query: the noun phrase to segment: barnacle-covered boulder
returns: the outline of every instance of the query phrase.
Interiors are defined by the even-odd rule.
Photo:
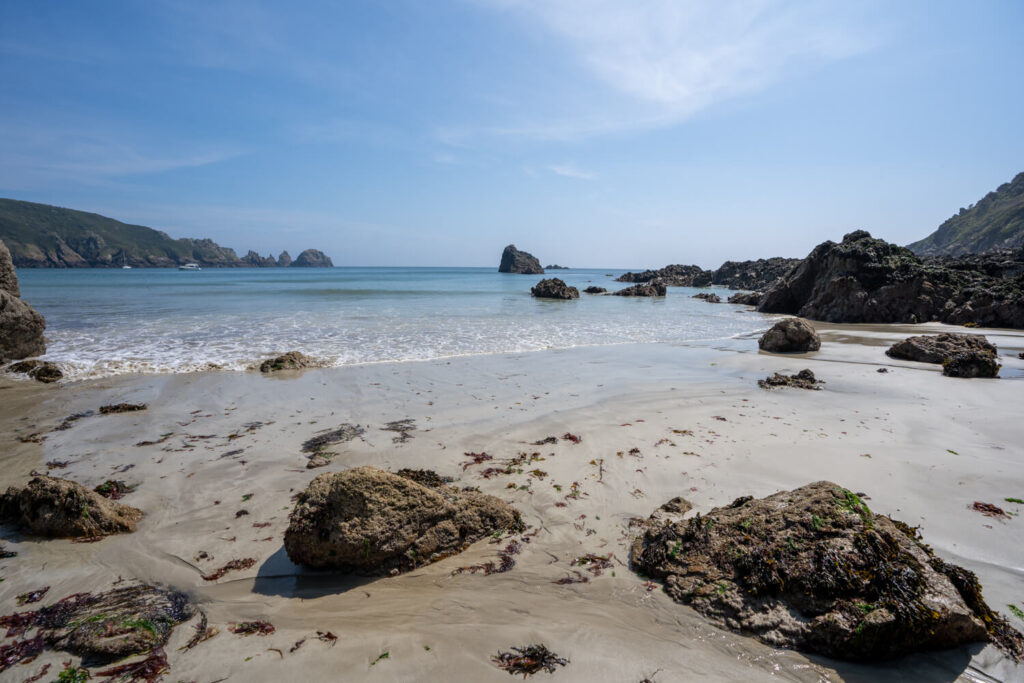
[[[24,488],[10,487],[0,498],[0,520],[18,525],[36,535],[61,538],[76,537],[93,537],[134,531],[137,523],[143,516],[143,511],[115,502],[70,480],[45,476],[35,476]]]

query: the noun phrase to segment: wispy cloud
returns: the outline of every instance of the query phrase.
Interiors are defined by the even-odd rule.
[[[506,125],[447,127],[439,135],[448,142],[459,142],[471,137],[508,137],[544,140],[570,140],[634,129],[671,126],[721,101],[762,90],[799,71],[869,50],[874,44],[852,14],[837,4],[791,0],[649,0],[627,4],[616,0],[476,0],[480,4],[517,16],[530,27],[538,27],[569,55],[572,62],[597,84],[590,100],[573,102],[559,101],[559,92],[549,93],[549,100],[532,107],[536,110],[558,112],[540,119]]]
[[[550,171],[560,176],[577,179],[590,181],[597,180],[599,176],[595,173],[581,169],[569,162],[564,164],[553,164],[548,166]]]

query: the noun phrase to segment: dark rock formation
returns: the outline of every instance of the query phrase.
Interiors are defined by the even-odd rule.
[[[314,249],[307,249],[299,254],[299,256],[291,263],[291,267],[323,267],[334,268],[332,260],[321,251]]]
[[[543,279],[535,286],[531,290],[531,295],[538,298],[561,299],[567,300],[579,298],[579,292],[577,288],[566,285],[561,279],[557,278]]]
[[[804,369],[793,375],[783,375],[779,373],[775,373],[763,380],[758,380],[758,384],[761,388],[768,389],[773,387],[786,386],[812,390],[821,390],[820,386],[824,381],[816,379],[814,373],[808,369]]]
[[[702,277],[695,280],[694,286],[715,285],[726,287],[730,289],[753,290],[763,291],[769,289],[782,277],[795,267],[801,263],[801,259],[794,259],[778,257],[739,262],[727,261],[712,273],[708,282],[704,282]]]
[[[584,293],[591,294],[603,294],[607,292],[607,288],[596,286],[589,286],[584,289]]]
[[[288,251],[283,251],[280,255],[277,260],[277,267],[288,267],[292,265],[292,259]]]
[[[20,289],[11,256],[4,242],[0,241],[0,361],[16,360],[45,353],[45,341],[43,335],[45,327],[45,318],[26,303],[20,299]]]
[[[953,263],[946,260],[922,261],[909,250],[872,237],[866,231],[856,231],[845,236],[842,243],[825,242],[815,248],[807,258],[766,293],[759,304],[759,311],[770,313],[789,313],[812,319],[848,323],[872,322],[889,323],[896,322],[911,323],[937,320],[954,324],[974,323],[987,326],[1024,328],[1024,275],[1006,276],[1015,269],[1001,266],[999,276],[991,275],[993,264],[983,259]]]
[[[950,333],[943,333],[936,335],[913,336],[894,344],[886,351],[886,355],[899,359],[931,363],[941,363],[956,354],[971,351],[985,351],[993,355],[997,354],[997,348],[982,335]]]
[[[1015,658],[1024,653],[1024,638],[984,603],[974,574],[938,559],[909,526],[872,513],[859,496],[831,482],[822,481],[760,499],[740,498],[730,505],[685,520],[678,517],[649,521],[646,533],[633,544],[632,560],[636,569],[651,577],[664,580],[665,590],[674,600],[688,605],[718,625],[753,636],[773,647],[793,648],[842,659],[875,661],[922,651],[993,640]]]
[[[820,349],[820,339],[812,326],[805,321],[795,318],[788,318],[777,323],[760,338],[758,343],[761,350],[776,353],[802,353],[810,351],[816,351]]]
[[[692,298],[699,299],[704,301],[708,303],[721,303],[722,301],[718,294],[712,293],[703,292],[692,296]]]
[[[547,270],[566,270],[571,269],[570,267],[554,264],[556,265],[548,265],[544,267]]]
[[[615,279],[620,282],[645,283],[656,279],[668,286],[695,286],[693,280],[707,271],[695,265],[682,265],[676,264],[667,266],[658,270],[648,270],[640,272],[628,272]]]
[[[751,306],[757,306],[759,303],[762,296],[761,292],[743,292],[731,295],[728,299],[728,303],[735,304],[739,304]]]
[[[518,512],[499,499],[473,490],[465,490],[445,484],[428,487],[402,476],[367,466],[336,473],[318,475],[300,496],[291,516],[284,542],[288,556],[296,563],[319,568],[332,568],[368,574],[382,574],[406,571],[460,552],[470,544],[500,530],[521,530],[523,525]]]
[[[1011,248],[1024,246],[1024,173],[1020,173],[1011,182],[1003,184],[995,191],[989,193],[975,205],[968,208],[961,208],[958,213],[947,220],[933,234],[908,246],[916,253],[923,256],[945,255],[956,256],[1007,247]]]
[[[63,373],[55,363],[47,361],[31,360],[27,360],[14,363],[7,367],[6,371],[10,373],[26,374],[30,377],[42,383],[51,383],[56,382],[63,378]]]
[[[957,353],[945,359],[942,363],[944,375],[952,377],[969,378],[997,378],[1001,366],[998,362],[995,354],[987,350],[971,350],[964,352]]]
[[[661,281],[656,279],[648,282],[637,284],[611,293],[616,296],[637,297],[661,297],[666,295],[667,291],[666,284]]]
[[[544,269],[537,258],[527,252],[518,250],[512,243],[504,248],[501,259],[498,271],[502,273],[529,274],[544,274]]]
[[[280,356],[263,361],[259,366],[260,372],[266,373],[284,370],[298,370],[318,366],[319,362],[312,358],[297,351],[290,351]]]
[[[10,487],[5,494],[0,495],[0,519],[7,523],[14,523],[37,535],[62,538],[75,537],[94,537],[134,531],[136,523],[143,517],[142,511],[107,499],[99,494],[69,480],[37,475],[23,488]]]
[[[263,257],[251,249],[242,259],[245,265],[255,267],[275,267],[278,265],[276,260],[270,255]]]

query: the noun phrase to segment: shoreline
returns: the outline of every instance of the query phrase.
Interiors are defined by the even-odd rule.
[[[682,494],[702,513],[742,495],[760,496],[825,478],[869,495],[871,509],[923,527],[924,538],[939,554],[978,573],[988,601],[997,612],[1017,601],[1024,564],[1016,517],[1000,523],[967,509],[973,499],[994,502],[1024,493],[1015,410],[1024,361],[1007,357],[1008,380],[964,380],[942,377],[935,367],[887,358],[881,340],[938,331],[951,326],[815,324],[824,341],[820,353],[792,356],[758,353],[752,337],[687,344],[646,343],[353,365],[266,376],[254,371],[122,376],[70,382],[56,387],[0,380],[4,466],[0,485],[21,484],[48,460],[72,461],[51,473],[93,486],[113,474],[139,487],[122,501],[148,512],[135,533],[88,544],[5,535],[19,557],[0,561],[0,606],[9,614],[18,593],[51,584],[50,601],[79,590],[100,590],[118,576],[178,587],[195,596],[221,634],[187,654],[169,650],[171,676],[213,681],[228,675],[276,681],[297,667],[313,681],[342,670],[354,680],[507,680],[488,660],[497,650],[541,641],[572,662],[557,674],[559,680],[639,680],[661,670],[654,680],[952,680],[1009,679],[1022,673],[990,646],[918,655],[891,663],[853,664],[771,648],[715,627],[628,571],[628,518],[644,517],[668,499]],[[392,469],[424,466],[512,502],[538,534],[506,575],[450,575],[453,568],[490,559],[498,548],[481,541],[462,554],[403,575],[369,581],[307,571],[290,564],[280,545],[292,496],[316,474],[366,464]],[[500,461],[523,451],[542,451],[544,478],[510,477],[530,490],[506,490],[509,477],[482,479],[462,454],[483,451]],[[365,426],[365,436],[342,446],[327,468],[307,470],[298,446],[313,434],[346,422]],[[575,586],[557,586],[574,554],[613,552],[617,571]],[[51,429],[68,415],[119,401],[148,402],[144,412],[86,418],[38,443],[21,443],[17,437]],[[793,372],[808,366],[826,383],[823,391],[760,390],[755,381],[773,372]],[[269,619],[278,630],[273,636],[243,638],[227,632],[227,624],[253,618]],[[198,574],[240,557],[256,557],[256,567],[205,583]],[[1005,350],[1024,350],[1024,333],[978,329]],[[409,442],[395,443],[382,425],[405,417],[416,421]],[[292,655],[291,644],[325,628],[340,636],[334,648],[312,640]],[[578,480],[585,495],[561,509],[553,482],[566,487]],[[535,447],[531,442],[568,431],[583,436],[582,443]],[[30,677],[44,663],[68,658],[50,653],[16,671]],[[161,445],[134,445],[173,432]],[[604,458],[602,482],[592,461]],[[195,559],[201,550],[214,555],[213,561]],[[615,455],[636,446],[641,456]],[[370,666],[386,650],[390,658]]]

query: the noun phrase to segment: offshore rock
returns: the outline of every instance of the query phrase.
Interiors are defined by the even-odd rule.
[[[336,473],[318,475],[300,496],[291,516],[284,543],[289,558],[294,562],[315,568],[331,568],[367,574],[384,574],[394,571],[407,571],[461,552],[470,544],[500,530],[521,530],[523,526],[519,513],[500,499],[474,490],[465,490],[446,484],[426,486],[405,476],[367,466]]]
[[[560,278],[551,278],[542,280],[535,286],[531,290],[531,295],[537,298],[562,299],[566,300],[579,298],[579,292],[577,288],[566,285]]]
[[[319,267],[334,268],[332,260],[321,251],[314,249],[306,249],[291,263],[291,267]]]
[[[26,374],[33,379],[43,383],[51,383],[56,382],[63,378],[63,373],[55,363],[47,361],[41,361],[32,359],[15,363],[7,367],[6,371],[12,373]]]
[[[692,298],[703,300],[708,303],[721,303],[721,299],[719,295],[715,293],[709,293],[704,292],[693,295]]]
[[[291,257],[288,251],[283,251],[280,255],[277,260],[277,267],[287,267],[291,266],[293,262]]]
[[[603,294],[607,292],[607,288],[596,286],[589,286],[584,289],[584,293],[591,294]]]
[[[667,290],[666,284],[660,280],[655,279],[649,282],[638,284],[611,293],[616,296],[633,297],[661,297],[666,296]]]
[[[616,281],[638,283],[649,282],[656,279],[662,282],[667,286],[700,286],[694,284],[694,280],[706,272],[701,267],[694,265],[673,264],[657,270],[648,270],[640,272],[628,272],[616,278]]]
[[[501,258],[498,271],[502,273],[529,274],[544,274],[544,269],[541,265],[538,259],[528,252],[518,250],[512,243],[504,248]]]

